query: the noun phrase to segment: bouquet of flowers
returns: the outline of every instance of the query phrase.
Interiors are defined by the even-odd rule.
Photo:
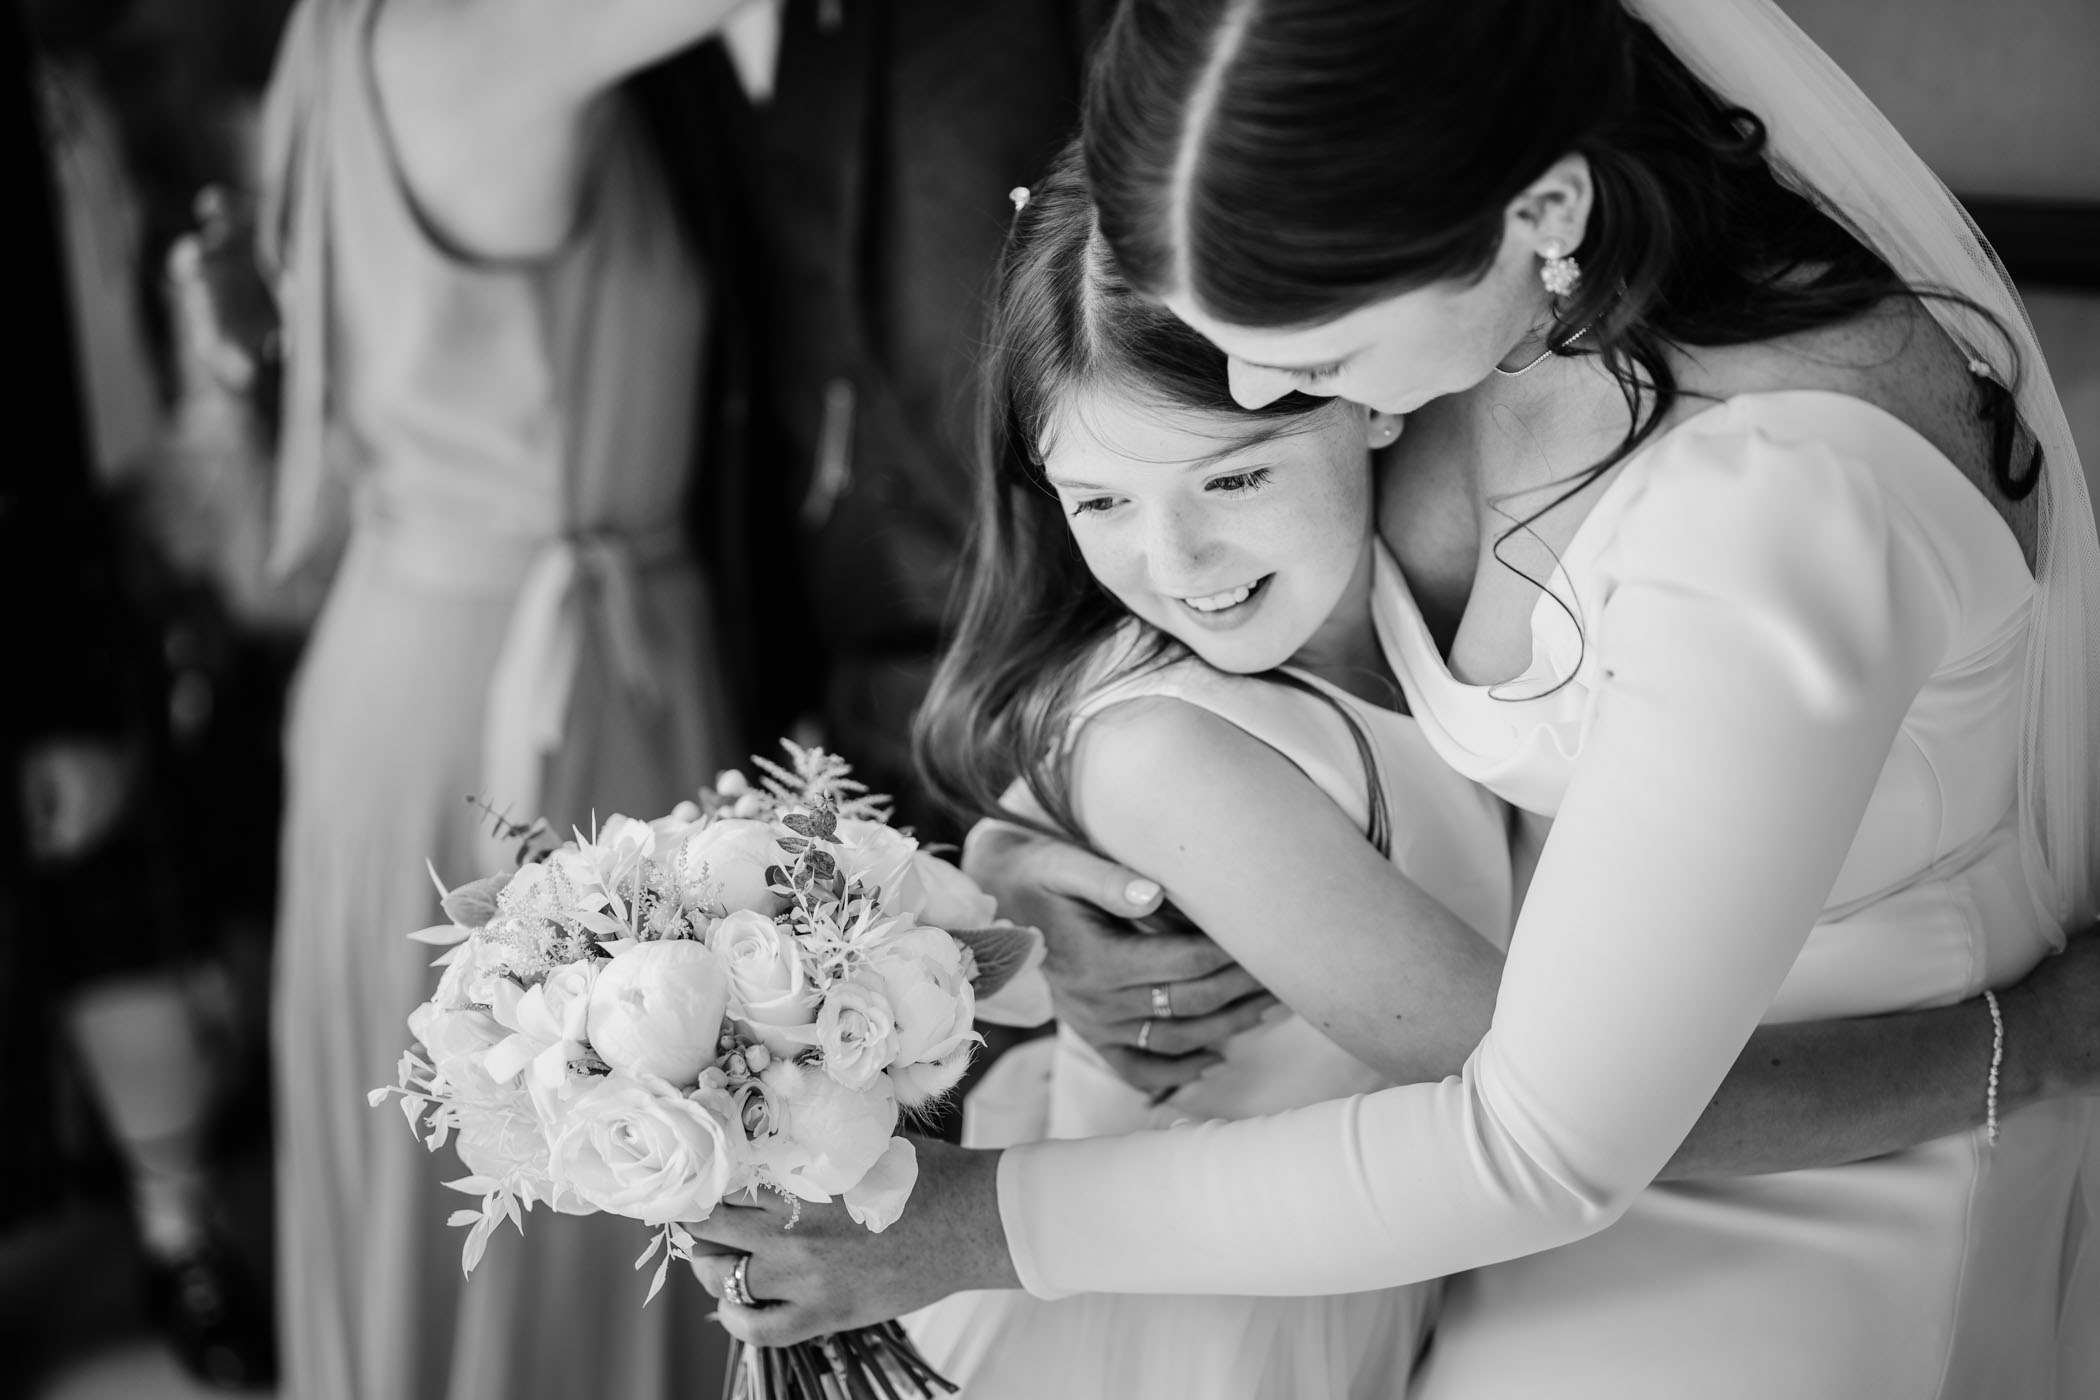
[[[813,1203],[840,1197],[854,1220],[877,1232],[899,1217],[918,1175],[914,1149],[896,1130],[903,1115],[926,1106],[957,1084],[980,1037],[972,1027],[975,1002],[1041,960],[1040,935],[994,920],[994,902],[956,868],[920,849],[834,755],[788,745],[788,767],[759,760],[760,782],[727,772],[695,802],[650,822],[617,815],[555,847],[535,828],[506,828],[520,843],[518,869],[440,892],[448,923],[409,935],[445,949],[437,992],[407,1022],[422,1051],[403,1054],[397,1084],[373,1091],[372,1103],[397,1095],[412,1128],[433,1152],[451,1140],[470,1175],[448,1184],[481,1200],[449,1220],[467,1228],[462,1265],[471,1273],[496,1226],[541,1203],[565,1213],[613,1212],[654,1228],[637,1268],[658,1257],[652,1299],[673,1259],[692,1259],[695,1241],[684,1225],[707,1217],[729,1194],[758,1189]],[[774,1397],[930,1394],[929,1384],[950,1390],[892,1323],[789,1348],[742,1353],[731,1393]]]

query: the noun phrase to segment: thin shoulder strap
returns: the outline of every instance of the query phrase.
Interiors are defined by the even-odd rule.
[[[1316,697],[1333,711],[1345,725],[1356,750],[1367,792],[1365,835],[1382,856],[1390,860],[1392,854],[1392,836],[1389,810],[1374,747],[1368,734],[1355,714],[1331,693],[1292,672],[1280,669],[1265,674],[1261,679]]]
[[[1374,743],[1358,717],[1335,695],[1301,675],[1280,669],[1253,676],[1221,673],[1190,656],[1160,664],[1139,666],[1119,675],[1115,666],[1104,668],[1111,676],[1080,703],[1075,712],[1074,727],[1110,706],[1147,695],[1171,698],[1208,710],[1282,754],[1347,811],[1360,811],[1367,840],[1390,859],[1392,843],[1391,822]]]

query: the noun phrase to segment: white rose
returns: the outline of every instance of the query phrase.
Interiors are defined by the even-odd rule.
[[[861,1089],[890,1065],[896,1056],[897,1036],[891,1008],[883,992],[861,981],[836,982],[827,990],[815,1027],[825,1071],[848,1089]]]
[[[766,868],[790,864],[769,823],[729,817],[688,833],[679,847],[672,867],[682,893],[690,902],[718,904],[727,911],[750,910],[770,916],[786,908],[786,900],[767,887]]]
[[[881,891],[881,906],[885,911],[916,913],[926,900],[915,869],[916,841],[880,822],[852,819],[837,822],[837,861],[850,882],[858,882],[867,892]]]
[[[740,1165],[739,1134],[730,1127],[735,1107],[719,1089],[684,1094],[659,1078],[615,1073],[592,1081],[561,1106],[549,1133],[551,1174],[571,1193],[596,1208],[653,1225],[707,1218],[729,1188]]]
[[[548,1202],[576,1214],[576,1198],[556,1185],[550,1173],[549,1145],[539,1117],[515,1094],[508,1094],[501,1103],[461,1105],[452,1143],[462,1164],[474,1175],[519,1182],[534,1200]]]
[[[891,927],[868,949],[862,965],[864,973],[877,981],[889,1003],[898,1029],[895,1065],[906,1066],[925,1061],[945,1060],[961,1043],[974,1043],[974,992],[964,972],[961,946],[941,929],[923,926]]]
[[[491,966],[486,956],[487,944],[481,936],[474,936],[456,945],[438,960],[444,967],[433,999],[440,1008],[448,1010],[493,1005],[496,995],[493,984],[502,977],[501,969]]]
[[[997,902],[954,864],[920,851],[914,854],[913,868],[924,897],[921,907],[912,911],[921,923],[944,929],[977,929],[990,926],[996,916]]]
[[[773,1136],[752,1146],[773,1180],[784,1189],[805,1199],[822,1200],[854,1188],[883,1155],[898,1120],[897,1104],[887,1077],[879,1074],[864,1089],[849,1089],[818,1067],[804,1066],[789,1060],[775,1060],[759,1078],[765,1093],[765,1110],[775,1128]]]
[[[756,911],[738,910],[720,920],[710,935],[709,944],[726,969],[731,996],[731,1014],[746,1025],[772,1053],[791,1057],[812,1043],[811,1036],[796,1029],[810,1026],[817,1019],[819,995],[809,980],[802,953],[792,933]]]
[[[599,971],[590,995],[587,1026],[590,1045],[615,1072],[651,1075],[678,1086],[691,1086],[715,1055],[728,1000],[728,979],[719,959],[699,942],[681,939],[640,943],[624,949]]]

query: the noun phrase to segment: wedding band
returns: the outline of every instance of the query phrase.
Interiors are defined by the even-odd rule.
[[[1142,1053],[1149,1053],[1149,1042],[1154,1023],[1153,1019],[1146,1019],[1141,1024],[1136,1041],[1136,1048]]]
[[[747,1271],[751,1256],[746,1254],[740,1257],[725,1285],[724,1290],[727,1300],[739,1306],[748,1308],[757,1307],[757,1301],[748,1288]]]
[[[1168,987],[1161,985],[1152,985],[1149,990],[1152,1016],[1158,1019],[1173,1019],[1174,1015]]]

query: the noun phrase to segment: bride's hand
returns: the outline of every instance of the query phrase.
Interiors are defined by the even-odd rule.
[[[1048,947],[1044,968],[1058,1019],[1098,1050],[1122,1079],[1148,1094],[1162,1096],[1192,1081],[1220,1060],[1218,1049],[1227,1038],[1256,1024],[1277,1000],[1226,953],[1162,902],[1159,885],[1075,846],[1005,823],[986,822],[971,831],[962,860],[964,870],[998,901],[1001,915],[1042,930]]]
[[[997,1206],[996,1177],[999,1152],[961,1149],[936,1141],[914,1139],[920,1174],[903,1215],[879,1235],[854,1222],[841,1204],[803,1205],[792,1230],[786,1229],[792,1207],[768,1192],[719,1207],[709,1219],[690,1228],[713,1251],[696,1257],[691,1267],[703,1286],[721,1302],[720,1319],[730,1333],[754,1345],[785,1345],[815,1336],[892,1320],[959,1290],[1018,1288]],[[725,1298],[726,1283],[741,1255],[750,1255],[743,1282],[759,1306],[744,1307]]]

